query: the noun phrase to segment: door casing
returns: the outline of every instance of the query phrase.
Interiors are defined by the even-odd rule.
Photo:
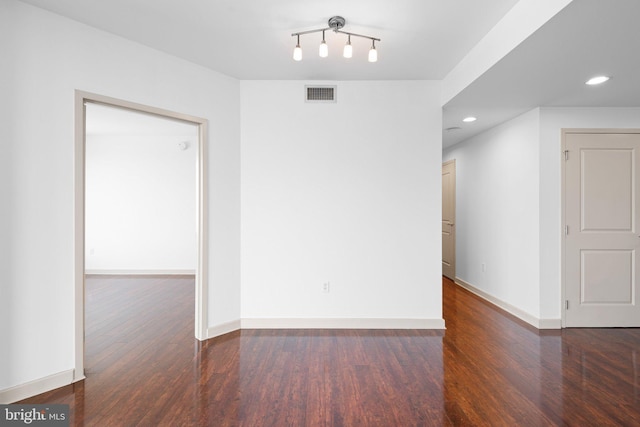
[[[453,280],[455,280],[456,252],[455,242],[456,238],[455,227],[455,198],[456,190],[455,186],[456,168],[455,158],[446,162],[442,165],[444,177],[446,168],[448,174],[451,176],[451,186],[450,190],[451,194],[447,195],[445,193],[444,184],[442,197],[443,215],[442,223],[443,245],[442,251],[443,263],[443,274]],[[447,229],[450,237],[451,255],[447,268],[444,260],[445,256],[445,252],[444,248],[445,244],[445,229]],[[451,205],[451,214],[450,220],[445,221],[444,214],[446,207],[445,199],[449,197]],[[447,274],[445,274],[445,270],[448,270]]]
[[[206,119],[92,93],[75,90],[75,127],[74,132],[75,144],[74,175],[75,193],[74,222],[74,262],[75,302],[74,322],[75,328],[75,361],[73,382],[84,380],[84,334],[85,260],[85,184],[86,114],[85,103],[96,103],[185,122],[198,126],[198,145],[196,157],[196,193],[197,255],[195,281],[195,337],[201,341],[208,338],[208,294],[207,211],[207,176],[206,143],[208,132],[208,123]]]

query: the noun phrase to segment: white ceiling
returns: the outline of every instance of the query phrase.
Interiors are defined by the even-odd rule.
[[[640,0],[574,0],[544,25],[444,106],[443,129],[456,126],[463,129],[443,133],[444,147],[449,146],[538,106],[553,107],[640,107],[640,26],[637,21],[640,16]],[[612,77],[610,81],[598,86],[588,86],[584,84],[590,77],[604,74]],[[478,117],[477,121],[469,124],[463,123],[462,118],[470,115]]]
[[[516,4],[518,0],[397,0],[180,0],[23,0],[25,2],[185,59],[239,79],[318,80],[373,80],[442,79],[483,36]],[[295,38],[290,35],[294,32],[326,27],[328,18],[341,14],[346,20],[345,31],[373,36],[382,40],[376,44],[380,60],[372,65],[365,60],[371,42],[353,37],[354,58],[347,60],[340,55],[347,36],[331,33],[325,34],[331,52],[328,58],[319,58],[317,52],[322,35],[318,33],[302,36],[303,62],[292,61]]]
[[[318,80],[442,80],[482,38],[519,0],[349,0],[206,0],[55,0],[23,0],[23,1],[182,58],[239,79]],[[443,131],[444,147],[454,144],[537,106],[640,106],[640,86],[635,79],[640,70],[640,26],[637,22],[640,12],[640,0],[573,0],[569,5],[446,104],[443,113],[443,128],[462,127],[456,131]],[[301,36],[304,59],[300,63],[291,58],[295,40],[290,33],[327,26],[326,22],[332,15],[341,15],[348,20],[344,30],[381,38],[378,44],[379,62],[372,64],[366,61],[369,41],[353,38],[354,58],[347,60],[340,55],[345,40],[343,35],[326,33],[331,55],[323,60],[317,56],[317,47],[322,34]],[[601,73],[613,76],[612,80],[599,87],[586,87],[583,82],[590,76]],[[472,114],[479,119],[471,124],[462,123],[461,118]]]

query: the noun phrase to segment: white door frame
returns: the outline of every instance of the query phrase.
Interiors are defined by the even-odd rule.
[[[456,159],[452,159],[442,163],[442,168],[449,165],[452,165],[453,171],[453,200],[452,198],[453,206],[453,223],[450,224],[453,243],[453,260],[452,264],[453,276],[455,276],[450,279],[456,281],[456,224],[456,186],[455,182],[456,176]]]
[[[75,320],[75,366],[73,382],[84,379],[84,357],[85,255],[85,173],[86,131],[85,127],[86,119],[85,102],[106,105],[190,123],[198,126],[198,147],[196,157],[197,180],[196,187],[197,196],[196,207],[197,258],[195,280],[195,337],[201,341],[207,339],[208,318],[207,259],[207,219],[206,180],[207,174],[206,149],[207,130],[208,124],[206,119],[87,92],[75,90],[75,144],[74,177],[75,186],[74,229],[75,235],[74,240]]]
[[[640,134],[640,129],[631,128],[627,129],[617,128],[618,129],[606,128],[563,128],[561,131],[561,154],[563,157],[561,164],[561,217],[562,224],[561,231],[561,322],[562,328],[566,328],[566,313],[567,309],[565,304],[566,298],[566,251],[565,230],[567,225],[566,210],[565,206],[566,202],[566,164],[564,160],[566,145],[566,135],[574,133],[609,134]]]

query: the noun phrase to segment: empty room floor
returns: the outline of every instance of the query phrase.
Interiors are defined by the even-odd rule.
[[[27,403],[69,403],[72,425],[209,426],[467,426],[640,425],[640,329],[566,329],[559,331],[538,331],[443,278],[445,330],[242,330],[199,343],[194,337],[194,282],[191,276],[167,277],[97,276],[87,278],[85,380],[23,401]]]

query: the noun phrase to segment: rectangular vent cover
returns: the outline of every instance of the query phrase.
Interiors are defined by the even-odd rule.
[[[329,102],[333,103],[337,102],[336,96],[337,88],[336,86],[305,86],[306,102],[323,103]]]

